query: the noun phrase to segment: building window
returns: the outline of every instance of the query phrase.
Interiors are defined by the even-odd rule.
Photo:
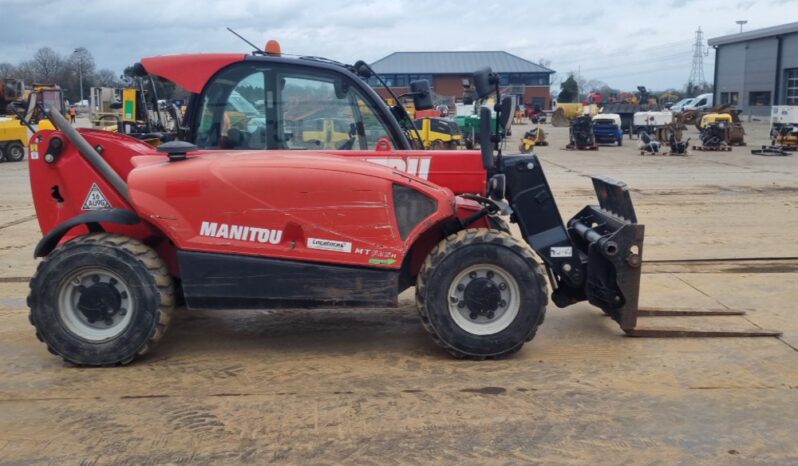
[[[785,88],[786,105],[798,105],[798,68],[785,70],[785,80],[786,90]]]
[[[720,96],[721,96],[721,104],[728,105],[737,105],[739,102],[739,92],[722,92]]]
[[[771,106],[771,91],[751,91],[749,94],[749,106]]]

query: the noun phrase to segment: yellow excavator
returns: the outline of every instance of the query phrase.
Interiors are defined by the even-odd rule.
[[[415,118],[414,123],[423,142],[425,149],[438,150],[455,150],[462,143],[463,137],[459,127],[455,121],[438,117]]]
[[[5,117],[0,115],[0,161],[20,161],[24,159],[30,136],[34,131],[46,129],[54,129],[53,125],[40,110],[44,107],[57,108],[62,114],[66,114],[66,110],[62,91],[59,86],[52,84],[35,84],[28,90],[22,81],[14,79],[5,79],[0,88],[0,114],[6,113]]]

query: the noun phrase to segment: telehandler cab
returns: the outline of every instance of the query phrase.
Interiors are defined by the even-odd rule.
[[[549,296],[541,263],[548,273],[553,302],[560,307],[587,300],[609,314],[628,334],[635,334],[643,238],[626,185],[600,176],[592,180],[599,200],[564,224],[536,155],[501,155],[502,130],[512,116],[510,100],[498,98],[496,126],[492,132],[488,108],[480,121],[481,151],[412,151],[402,107],[388,108],[363,79],[371,70],[362,62],[350,67],[315,58],[294,58],[258,53],[251,56],[223,54],[160,57],[142,62],[149,72],[175,80],[192,94],[185,141],[172,141],[155,148],[125,134],[71,127],[56,109],[46,109],[58,130],[36,132],[29,164],[34,202],[43,236],[34,255],[43,258],[30,283],[30,318],[38,337],[55,353],[71,363],[90,365],[126,364],[146,352],[163,336],[178,298],[190,309],[231,309],[281,307],[396,306],[399,293],[414,285],[421,322],[435,341],[454,356],[481,359],[512,354],[533,338],[544,317]],[[350,118],[347,144],[334,150],[309,148],[294,124],[306,118]],[[484,68],[473,75],[480,99],[498,91],[499,76]],[[423,81],[410,85],[416,109],[431,108],[429,84]],[[231,114],[226,100],[246,95],[255,110],[251,115]],[[523,238],[512,237],[503,216],[518,224]],[[304,105],[302,98],[311,91],[316,105]],[[319,95],[330,104],[320,106]]]

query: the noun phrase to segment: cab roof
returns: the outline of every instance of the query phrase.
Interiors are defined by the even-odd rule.
[[[300,64],[317,68],[338,70],[348,67],[341,63],[321,57],[309,56],[287,56],[279,54],[261,53],[198,53],[155,56],[142,59],[140,63],[147,73],[172,81],[192,93],[200,93],[212,76],[223,68],[233,63],[249,60]]]
[[[155,56],[142,59],[141,64],[148,73],[171,81],[192,93],[200,93],[205,85],[212,76],[221,69],[230,64],[244,60],[248,55],[244,53],[204,53],[200,54],[184,54]]]

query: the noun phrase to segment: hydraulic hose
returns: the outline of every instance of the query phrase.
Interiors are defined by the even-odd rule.
[[[119,175],[78,131],[72,127],[68,121],[63,117],[57,109],[53,108],[45,108],[45,112],[58,130],[62,132],[73,145],[75,145],[79,152],[92,166],[98,170],[101,174],[128,203],[132,205],[132,201],[130,195],[127,184]]]

